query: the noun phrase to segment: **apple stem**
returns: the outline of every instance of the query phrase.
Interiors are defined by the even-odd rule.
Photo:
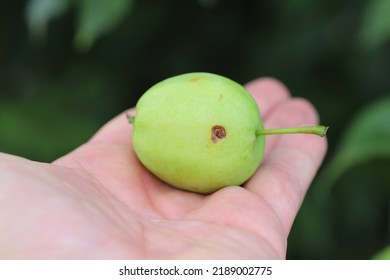
[[[126,114],[127,119],[130,124],[133,124],[134,122],[135,117],[130,115],[131,114]]]
[[[302,133],[307,134],[314,134],[323,137],[325,136],[327,131],[329,127],[319,125],[321,126],[312,126],[300,127],[288,128],[268,129],[259,129],[255,132],[257,136],[263,135],[284,134],[298,134]]]

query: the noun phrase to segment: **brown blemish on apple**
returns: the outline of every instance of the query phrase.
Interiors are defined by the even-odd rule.
[[[194,77],[190,79],[190,82],[196,82],[200,80],[200,78],[198,77]]]
[[[221,140],[225,138],[227,134],[225,129],[224,127],[219,125],[216,125],[211,128],[211,139],[213,143],[217,143],[220,139]]]

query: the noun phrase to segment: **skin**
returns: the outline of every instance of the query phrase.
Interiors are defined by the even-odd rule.
[[[286,255],[287,237],[305,194],[323,159],[326,149],[326,139],[307,134],[267,136],[266,153],[261,166],[243,188],[236,186],[227,187],[208,196],[186,192],[173,188],[158,180],[139,163],[132,148],[130,137],[132,129],[123,113],[101,128],[91,140],[65,156],[50,164],[34,162],[27,159],[0,153],[0,259],[284,259]],[[246,86],[260,106],[265,126],[270,128],[313,124],[318,122],[318,116],[313,106],[303,99],[291,98],[286,87],[274,79],[264,78],[251,82]]]

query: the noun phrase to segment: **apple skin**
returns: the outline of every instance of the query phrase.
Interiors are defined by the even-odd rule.
[[[184,74],[169,78],[158,83],[145,92],[136,104],[136,114],[133,120],[133,132],[132,136],[133,146],[138,158],[145,167],[159,178],[174,187],[189,191],[206,194],[231,185],[241,185],[251,177],[258,167],[263,156],[265,143],[265,136],[256,136],[256,130],[263,129],[263,125],[257,104],[243,86],[225,77],[214,74],[201,72]]]

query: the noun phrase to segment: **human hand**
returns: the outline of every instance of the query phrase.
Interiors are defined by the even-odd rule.
[[[326,153],[326,139],[307,134],[267,136],[265,157],[260,167],[251,179],[243,187],[233,186],[227,187],[207,196],[175,189],[157,179],[140,164],[131,146],[131,127],[123,113],[108,123],[88,142],[51,164],[35,162],[15,156],[0,153],[0,259],[281,259],[285,258],[288,234],[306,192]],[[316,111],[307,101],[290,97],[286,88],[276,80],[265,78],[248,83],[247,88],[258,103],[266,128],[306,125],[311,125],[318,122]]]

